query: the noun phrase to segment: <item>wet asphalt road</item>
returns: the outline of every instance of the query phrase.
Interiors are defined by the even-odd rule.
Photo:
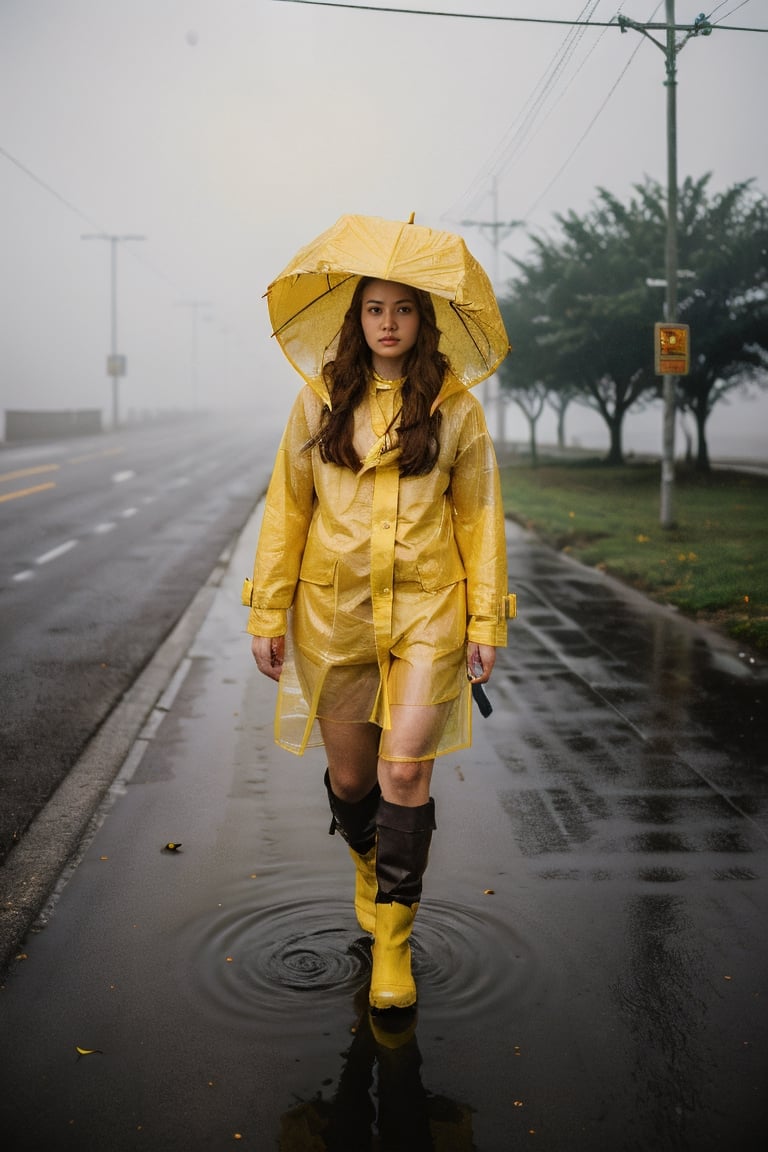
[[[78,758],[89,739],[131,685],[212,571],[221,553],[241,531],[268,479],[278,432],[255,424],[255,416],[207,415],[147,423],[96,436],[38,444],[6,445],[0,453],[0,855],[0,862]]]
[[[13,1149],[176,1151],[355,1149],[564,1152],[762,1150],[766,1129],[768,785],[766,781],[766,667],[724,642],[548,551],[516,528],[510,528],[510,564],[521,610],[491,683],[494,715],[476,724],[474,749],[439,761],[434,784],[438,824],[414,937],[414,964],[421,995],[415,1029],[396,1043],[372,1028],[364,1008],[368,955],[351,910],[352,867],[340,840],[328,835],[321,749],[299,760],[274,748],[271,733],[273,686],[254,671],[238,598],[257,534],[250,524],[171,689],[138,741],[76,869],[23,949],[0,994],[1,1130]]]

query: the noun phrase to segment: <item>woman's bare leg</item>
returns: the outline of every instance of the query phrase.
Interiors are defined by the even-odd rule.
[[[378,752],[381,730],[377,725],[370,723],[335,722],[319,718],[319,723],[327,757],[331,788],[337,797],[347,803],[355,803],[367,796],[376,783]]]
[[[434,750],[438,743],[451,703],[427,706],[391,705],[392,728],[384,734],[379,762],[379,781],[384,799],[391,803],[414,807],[428,803],[430,796],[430,787],[434,762]]]

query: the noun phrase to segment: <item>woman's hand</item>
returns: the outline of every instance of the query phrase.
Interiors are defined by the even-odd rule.
[[[252,641],[252,653],[259,669],[262,673],[275,681],[279,681],[283,666],[285,646],[285,637],[267,637],[253,636]]]
[[[467,646],[467,676],[471,683],[486,683],[490,678],[496,659],[496,648],[490,645],[486,645],[469,642]]]

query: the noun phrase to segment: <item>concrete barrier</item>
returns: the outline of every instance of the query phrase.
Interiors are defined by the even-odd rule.
[[[10,442],[48,439],[95,434],[102,432],[102,413],[100,409],[85,409],[81,410],[28,411],[20,410],[5,410],[5,441]]]

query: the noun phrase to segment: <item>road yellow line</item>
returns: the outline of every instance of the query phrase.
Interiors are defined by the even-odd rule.
[[[0,474],[0,482],[9,481],[25,477],[49,472],[59,470],[60,465],[56,464],[48,464],[16,470],[8,473]]]
[[[0,496],[0,503],[27,496],[56,487],[55,481],[47,483],[1,495]]]

